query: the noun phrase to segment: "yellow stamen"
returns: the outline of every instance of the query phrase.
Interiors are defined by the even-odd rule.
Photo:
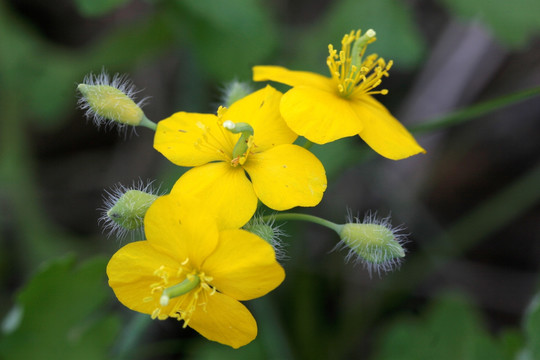
[[[195,141],[194,146],[196,148],[200,151],[207,152],[213,154],[217,153],[225,161],[229,161],[230,157],[228,149],[230,148],[230,144],[227,144],[228,136],[216,136],[211,128],[201,122],[197,122],[195,125],[201,130],[201,134],[199,138]],[[224,143],[224,139],[226,142]]]
[[[231,160],[231,166],[235,167],[243,165],[247,160],[248,156],[253,153],[252,149],[257,147],[256,146],[253,141],[253,136],[250,136],[247,141],[246,146],[247,146],[247,150],[241,155]]]
[[[162,295],[157,298],[156,307],[151,315],[152,319],[157,319],[162,320],[171,317],[184,321],[183,327],[188,326],[191,318],[195,311],[200,308],[205,311],[208,300],[208,296],[212,296],[217,290],[210,283],[214,278],[187,266],[190,260],[186,258],[181,264],[174,279],[170,278],[169,274],[163,265],[154,271],[154,275],[160,278],[160,281],[152,284],[150,293],[160,292]],[[150,302],[155,301],[154,295],[143,298],[143,302]],[[162,311],[167,307],[169,307],[166,314]],[[169,286],[170,282],[177,285]]]
[[[346,98],[360,93],[365,94],[387,94],[389,90],[385,90],[374,91],[373,89],[381,84],[383,76],[388,76],[388,72],[392,65],[392,61],[386,63],[384,59],[380,58],[375,54],[370,55],[363,59],[367,46],[375,40],[375,32],[371,29],[361,36],[361,31],[352,31],[344,36],[341,43],[343,47],[339,53],[329,44],[329,55],[327,59],[327,63],[332,77],[336,82],[339,95]]]

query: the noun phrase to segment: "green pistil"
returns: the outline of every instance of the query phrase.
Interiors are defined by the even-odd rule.
[[[357,71],[359,71],[363,62],[363,57],[365,50],[367,46],[372,40],[376,34],[374,30],[370,29],[357,39],[354,43],[352,47],[351,54],[351,69],[353,65],[356,67]]]
[[[185,280],[178,284],[167,288],[164,290],[160,299],[160,304],[163,306],[167,306],[171,298],[174,298],[188,293],[200,284],[200,280],[199,276],[191,275],[186,278]]]
[[[254,130],[249,124],[240,122],[241,123],[235,123],[229,120],[223,123],[223,127],[224,127],[229,131],[234,134],[240,133],[241,135],[234,147],[232,155],[232,159],[236,159],[244,155],[248,150],[248,141],[250,137],[254,135]]]

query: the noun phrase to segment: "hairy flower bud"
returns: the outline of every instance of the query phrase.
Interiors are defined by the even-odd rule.
[[[138,103],[133,100],[136,92],[131,82],[124,77],[117,74],[110,80],[109,75],[103,72],[99,75],[90,74],[85,78],[83,83],[79,84],[77,88],[81,94],[79,101],[80,108],[86,111],[87,118],[92,118],[94,122],[98,127],[105,123],[114,124],[121,126],[127,125],[132,126],[138,126],[140,125],[155,129],[155,124],[148,120],[141,108],[144,99]]]
[[[115,234],[118,238],[122,238],[129,232],[137,232],[142,233],[144,217],[149,207],[159,196],[156,191],[151,188],[151,184],[145,185],[141,182],[134,185],[130,188],[120,185],[115,188],[111,191],[106,191],[106,196],[100,220],[103,224],[104,231],[108,231],[108,236]]]
[[[241,82],[234,80],[229,83],[225,85],[222,91],[222,96],[221,105],[226,107],[230,107],[233,103],[239,100],[252,93],[254,91],[249,84],[245,82]]]
[[[258,236],[273,246],[278,260],[285,260],[287,256],[284,249],[284,244],[281,238],[288,235],[281,230],[281,225],[275,225],[275,219],[271,216],[265,221],[262,216],[256,215],[242,228]]]
[[[378,273],[391,271],[400,264],[401,260],[405,255],[405,251],[402,245],[406,242],[405,236],[399,233],[402,228],[392,228],[389,217],[382,219],[377,219],[375,215],[367,215],[362,222],[357,218],[350,218],[346,224],[340,225],[338,233],[341,239],[337,247],[345,247],[349,249],[347,260],[354,259],[361,262],[367,267],[370,274],[374,271]]]

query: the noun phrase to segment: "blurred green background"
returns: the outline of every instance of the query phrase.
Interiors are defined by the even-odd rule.
[[[540,359],[540,310],[533,300],[538,289],[540,249],[540,102],[536,96],[540,82],[540,0],[372,0],[139,0],[63,0],[47,2],[32,0],[0,0],[0,317],[4,319],[0,336],[0,359],[516,359]],[[152,149],[152,132],[142,129],[125,134],[96,129],[77,108],[76,85],[90,72],[126,73],[149,100],[144,112],[156,122],[177,111],[215,112],[223,85],[234,79],[249,81],[252,65],[271,64],[326,74],[327,44],[338,45],[343,34],[356,29],[375,28],[379,40],[369,48],[396,63],[384,85],[391,93],[379,98],[416,136],[428,153],[395,163],[373,154],[357,139],[347,139],[313,149],[328,169],[329,186],[321,205],[304,211],[343,223],[348,207],[353,214],[374,211],[383,217],[391,213],[394,225],[404,224],[409,234],[408,255],[399,272],[371,277],[362,266],[344,262],[344,252],[332,251],[338,239],[330,232],[309,224],[286,224],[288,260],[282,261],[288,275],[283,285],[268,296],[248,303],[259,324],[258,340],[237,351],[210,342],[173,320],[153,322],[122,307],[106,284],[105,267],[110,256],[125,243],[102,234],[97,222],[104,189],[150,178],[167,191],[182,172]],[[446,119],[449,113],[494,99],[485,106]],[[508,106],[499,97],[516,93]]]

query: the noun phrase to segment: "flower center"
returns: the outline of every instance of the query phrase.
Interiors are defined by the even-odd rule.
[[[154,273],[160,280],[150,286],[152,295],[144,299],[145,302],[156,301],[154,294],[159,294],[159,300],[156,307],[151,315],[152,319],[156,319],[163,320],[172,317],[184,321],[183,327],[186,327],[195,311],[200,308],[205,312],[208,297],[214,294],[217,290],[209,283],[214,279],[200,271],[188,267],[189,259],[186,259],[181,265],[175,275],[175,279],[173,282],[170,275],[163,266],[157,269]],[[164,309],[172,305],[171,309]]]
[[[393,61],[386,63],[384,59],[380,58],[375,54],[371,54],[364,59],[364,54],[368,45],[376,40],[374,31],[370,28],[363,36],[360,31],[352,31],[344,36],[341,43],[342,47],[339,54],[330,43],[329,48],[329,55],[327,59],[327,63],[332,77],[337,83],[339,95],[346,98],[359,93],[366,94],[387,94],[389,90],[385,89],[374,91],[372,90],[381,84],[383,75],[387,77]]]
[[[229,131],[234,134],[241,134],[233,150],[231,164],[231,166],[236,167],[245,163],[247,159],[249,154],[252,153],[252,149],[256,146],[253,141],[254,131],[250,124],[244,123],[235,123],[230,120],[223,121],[223,127]]]
[[[216,154],[224,160],[222,161],[230,161],[231,157],[231,150],[233,147],[233,141],[230,136],[230,134],[222,127],[222,119],[217,118],[217,127],[209,126],[201,122],[194,124],[200,129],[200,135],[194,144],[195,148],[202,152]]]
[[[213,154],[217,153],[222,160],[229,163],[234,167],[241,166],[246,162],[249,155],[256,146],[253,141],[254,130],[248,123],[235,123],[230,120],[224,120],[224,115],[226,112],[226,108],[220,107],[217,113],[217,127],[207,125],[201,122],[197,122],[196,125],[200,130],[200,135],[193,145],[200,151]]]

